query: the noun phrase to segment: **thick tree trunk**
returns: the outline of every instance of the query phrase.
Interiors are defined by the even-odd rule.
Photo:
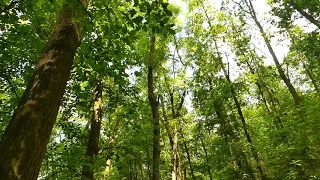
[[[60,13],[52,34],[48,43],[35,69],[31,80],[18,107],[13,116],[12,119],[3,136],[0,143],[0,179],[7,180],[15,179],[28,180],[33,180],[37,179],[40,168],[52,130],[66,85],[67,81],[70,77],[70,72],[76,50],[80,44],[81,38],[80,25],[73,21],[74,8],[79,10],[79,7],[66,7]]]
[[[271,55],[278,71],[280,76],[286,85],[294,100],[297,105],[301,103],[301,98],[296,91],[296,90],[291,83],[289,79],[285,74],[275,53],[271,45],[270,41],[265,32],[261,24],[257,19],[255,11],[251,2],[251,0],[245,0],[245,2],[248,8],[249,8],[250,14],[255,23],[258,27],[260,32]]]
[[[93,107],[91,123],[91,128],[89,136],[89,140],[85,157],[87,158],[86,160],[89,165],[85,165],[83,168],[82,173],[82,178],[83,180],[87,180],[94,179],[94,172],[95,158],[98,154],[99,150],[99,142],[101,125],[102,115],[102,92],[103,86],[102,88],[102,83],[100,80],[97,85],[94,94],[93,103]]]
[[[160,136],[159,115],[159,103],[156,99],[154,92],[153,71],[153,64],[154,64],[153,60],[155,45],[156,38],[155,35],[152,35],[150,45],[148,72],[148,95],[149,103],[151,107],[153,119],[153,125],[154,131],[153,129],[154,134],[153,151],[153,167],[152,165],[153,170],[153,174],[152,179],[155,180],[159,180],[159,171],[160,151]]]
[[[104,180],[107,180],[110,173],[112,160],[112,156],[114,151],[114,148],[116,137],[120,127],[120,118],[118,118],[116,122],[115,128],[112,136],[109,142],[109,151],[107,156],[105,172]]]

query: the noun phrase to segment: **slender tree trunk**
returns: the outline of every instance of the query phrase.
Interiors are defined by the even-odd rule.
[[[292,7],[296,10],[309,21],[313,24],[317,26],[319,29],[320,27],[320,22],[318,21],[311,15],[302,9],[298,7],[298,5],[293,1],[291,1],[289,2]]]
[[[244,115],[243,115],[240,103],[238,99],[232,83],[230,79],[229,75],[223,63],[222,58],[220,54],[218,46],[216,41],[214,39],[214,44],[217,51],[218,60],[221,68],[229,84],[231,92],[231,94],[237,109],[242,125],[246,139],[250,146],[251,150],[252,153],[257,164],[258,169],[262,180],[266,180],[267,179],[264,168],[263,169],[262,163],[259,156],[254,147],[247,125]]]
[[[317,83],[312,73],[308,67],[304,59],[301,60],[301,61],[303,65],[303,67],[305,70],[307,74],[307,75],[310,79],[314,87],[316,92],[318,93],[316,94],[320,94],[319,88]]]
[[[120,118],[117,117],[115,128],[112,136],[109,142],[109,151],[107,156],[105,172],[104,180],[107,180],[110,173],[112,160],[112,156],[114,152],[114,147],[117,134],[120,128]]]
[[[204,143],[203,137],[204,136],[200,137],[202,147],[205,154],[206,161],[207,165],[207,169],[210,180],[214,180],[213,179],[211,172],[211,169],[209,160],[207,150]]]
[[[267,87],[265,85],[262,79],[259,74],[254,71],[254,69],[251,64],[247,61],[246,62],[249,68],[250,73],[253,74],[257,74],[258,78],[256,82],[256,84],[258,88],[260,98],[263,103],[264,103],[267,110],[270,115],[275,117],[276,118],[273,122],[276,128],[277,129],[279,130],[283,128],[282,122],[278,113],[273,111],[273,110],[271,109],[276,109],[275,107],[273,108],[271,106],[267,99],[266,94],[265,96],[264,89],[270,97],[269,96],[272,105],[274,106],[273,97],[271,97],[272,95],[269,91]]]
[[[191,176],[193,180],[197,179],[196,178],[194,174],[193,164],[192,166],[192,164],[190,155],[188,147],[186,141],[184,140],[184,136],[181,132],[181,136],[183,140],[184,149],[185,149],[187,156],[187,158],[190,169]]]
[[[227,122],[222,112],[222,105],[220,104],[215,103],[214,105],[214,109],[217,115],[218,119],[220,119],[221,123],[221,127],[226,131],[227,127]],[[240,158],[241,156],[244,162],[245,166],[245,167],[249,174],[251,178],[251,179],[255,180],[256,179],[255,177],[252,169],[248,162],[247,157],[243,151],[241,150],[237,151],[240,152]],[[229,143],[229,141],[227,136],[224,132],[224,138],[226,143],[229,148],[229,153],[230,151],[231,158],[236,160],[236,163],[240,170],[242,167],[242,163],[237,156],[233,155],[233,150]],[[235,135],[233,131],[230,131],[229,135],[235,140],[238,142],[239,142],[239,138]],[[242,178],[238,176],[240,176],[238,172],[237,175],[238,179]],[[238,129],[234,129],[237,131],[238,131]],[[209,85],[212,86],[212,84]],[[234,168],[235,170],[237,169],[235,168]]]
[[[0,142],[0,179],[7,180],[15,179],[30,180],[35,180],[37,178],[46,149],[60,105],[67,81],[70,77],[70,71],[72,66],[75,53],[81,41],[81,25],[73,21],[73,15],[75,10],[79,15],[83,9],[76,5],[69,5],[60,12],[59,17],[55,25],[49,41],[34,71],[32,78],[27,87],[16,111]]]
[[[255,23],[258,27],[260,32],[271,55],[278,71],[280,76],[286,85],[294,100],[297,105],[301,103],[301,98],[296,91],[296,90],[291,83],[289,79],[285,74],[275,53],[271,45],[270,41],[265,32],[261,24],[257,19],[255,11],[251,2],[251,0],[245,0],[245,2],[248,8],[249,8],[250,14]]]
[[[89,165],[85,165],[82,170],[82,179],[85,180],[89,180],[94,179],[94,173],[95,157],[98,155],[99,151],[99,142],[101,125],[102,115],[102,92],[103,86],[102,88],[102,83],[100,80],[97,85],[94,94],[93,103],[93,107],[91,123],[91,128],[89,136],[89,140],[85,157],[87,158],[86,160]]]
[[[250,135],[248,130],[246,121],[243,115],[240,103],[237,98],[236,93],[232,85],[232,83],[223,64],[222,59],[223,58],[219,57],[220,61],[221,68],[222,68],[225,75],[229,83],[232,96],[233,99],[237,109],[242,125],[246,139],[249,144],[253,155],[255,160],[257,163],[258,169],[262,180],[266,180],[267,178],[264,170],[259,156],[255,149]]]
[[[153,174],[152,179],[155,180],[159,180],[159,171],[160,151],[160,136],[159,115],[159,110],[158,112],[159,107],[159,103],[156,99],[154,92],[153,71],[153,63],[154,65],[153,58],[156,38],[155,35],[152,35],[150,45],[149,63],[148,68],[148,95],[149,103],[151,107],[152,111],[154,131],[153,154]]]

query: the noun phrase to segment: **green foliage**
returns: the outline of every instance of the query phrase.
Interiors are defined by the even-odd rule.
[[[301,16],[297,11],[297,7],[307,12],[316,19],[320,19],[318,0],[302,1],[281,0],[268,2],[271,9],[267,14],[269,18],[266,27],[271,24],[273,35],[267,37],[272,41],[285,39],[288,43],[288,50],[280,64],[302,97],[302,103],[296,106],[287,88],[281,80],[274,65],[270,64],[268,54],[260,52],[264,47],[256,36],[256,29],[243,6],[244,1],[223,1],[219,10],[208,1],[202,0],[187,1],[181,8],[164,1],[136,0],[132,1],[108,0],[110,1],[93,1],[84,13],[87,17],[82,19],[75,15],[75,21],[83,25],[83,40],[76,53],[75,60],[50,141],[41,168],[39,179],[81,179],[83,166],[89,166],[95,170],[95,179],[104,179],[107,158],[112,160],[111,169],[108,179],[112,180],[125,179],[149,179],[152,175],[152,164],[153,126],[151,109],[148,102],[147,74],[147,65],[154,67],[154,90],[160,105],[161,152],[160,165],[160,179],[170,179],[173,167],[172,162],[173,149],[169,138],[170,134],[178,133],[178,149],[183,179],[261,179],[258,162],[254,153],[258,154],[262,166],[268,179],[320,179],[320,151],[319,147],[320,135],[320,102],[318,89],[320,76],[319,61],[320,38],[319,31],[300,27]],[[66,2],[62,0],[5,1],[0,3],[0,136],[4,133],[30,79],[34,69],[49,38],[57,15]],[[85,156],[90,130],[90,121],[92,117],[94,88],[100,80],[103,84],[103,115],[98,154],[94,159],[94,165],[90,164]],[[156,35],[154,61],[149,64],[150,35]],[[188,11],[180,25],[176,17],[182,16],[181,11]],[[178,118],[174,116],[181,102],[183,102]],[[245,127],[240,114],[240,109],[245,120]],[[73,1],[67,5],[73,5],[81,1]],[[239,102],[240,108],[235,104],[235,98]],[[246,137],[246,130],[253,142]],[[109,142],[114,138],[114,144]]]

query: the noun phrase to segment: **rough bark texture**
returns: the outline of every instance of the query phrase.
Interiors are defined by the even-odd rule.
[[[289,79],[284,72],[276,55],[271,45],[269,38],[267,37],[265,32],[261,24],[258,20],[256,16],[256,13],[251,2],[251,0],[245,0],[245,2],[248,8],[249,8],[250,14],[255,23],[258,27],[261,34],[273,59],[274,62],[281,78],[283,80],[292,96],[294,100],[297,105],[301,103],[301,98],[296,91],[296,90],[291,83]]]
[[[37,179],[41,164],[43,158],[46,150],[46,146],[50,138],[51,132],[56,118],[63,94],[65,90],[66,84],[70,76],[70,72],[77,47],[80,45],[80,27],[72,20],[73,8],[64,8],[60,13],[52,34],[48,43],[35,69],[32,77],[15,113],[0,142],[0,179],[7,180],[15,179],[28,180],[33,180]]]
[[[156,38],[155,35],[152,35],[150,43],[150,49],[148,71],[148,97],[149,103],[151,107],[153,119],[153,125],[154,129],[153,131],[154,135],[153,150],[153,165],[152,170],[153,168],[153,174],[152,179],[155,180],[159,180],[159,171],[160,151],[160,136],[159,115],[159,103],[156,98],[154,92],[153,70],[153,63],[154,65],[153,58]]]
[[[91,127],[89,136],[89,140],[87,148],[87,151],[85,156],[88,164],[90,164],[89,166],[87,165],[84,166],[82,172],[82,179],[85,180],[94,179],[94,170],[95,158],[98,154],[99,150],[99,142],[101,125],[102,115],[102,83],[98,81],[94,94],[93,102],[93,106],[91,122]]]
[[[173,143],[171,144],[172,148],[172,168],[173,166],[172,175],[172,180],[181,180],[182,178],[182,170],[180,162],[179,150],[178,145],[178,127],[177,129],[178,122],[175,122],[175,126],[173,131],[174,135],[172,140],[169,141]],[[186,90],[185,90],[182,95],[179,103],[177,109],[175,109],[174,104],[174,96],[173,92],[171,93],[170,94],[170,98],[172,113],[172,119],[175,120],[180,117],[180,113],[183,105],[186,93]]]

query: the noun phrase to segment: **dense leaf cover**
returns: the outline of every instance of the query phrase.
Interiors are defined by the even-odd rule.
[[[261,0],[234,0],[230,1],[188,0],[177,4],[161,0],[96,0],[84,5],[85,0],[11,0],[0,1],[0,137],[6,135],[6,129],[19,106],[36,67],[49,41],[61,10],[71,5],[83,10],[73,12],[73,22],[80,24],[82,41],[75,54],[71,72],[59,110],[42,163],[38,179],[84,179],[83,172],[86,167],[94,172],[94,179],[171,179],[175,180],[188,179],[320,179],[320,36],[320,0],[272,0],[264,2],[265,12],[260,11]],[[93,131],[94,113],[101,113],[101,126],[98,132],[98,145],[92,158],[87,155],[90,131]],[[97,87],[100,82],[103,102],[99,111],[95,111]],[[158,113],[160,124],[160,136],[155,137],[154,109]],[[154,148],[160,148],[160,161],[155,161],[153,155]],[[150,102],[150,81],[153,88],[153,108]],[[160,169],[159,177],[153,173],[156,162]],[[160,147],[155,146],[159,137]],[[9,166],[0,162],[0,166]]]

